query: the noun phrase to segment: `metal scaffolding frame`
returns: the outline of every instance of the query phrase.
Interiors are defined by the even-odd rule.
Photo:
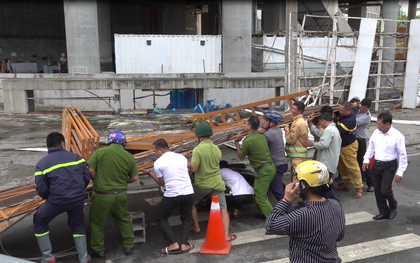
[[[342,97],[342,92],[349,91],[346,87],[353,76],[353,66],[341,67],[337,61],[337,47],[343,47],[356,49],[356,45],[359,32],[355,31],[352,33],[341,33],[337,30],[338,20],[338,16],[324,16],[305,14],[303,20],[301,29],[298,33],[298,47],[299,53],[297,66],[297,84],[299,88],[311,89],[312,91],[306,99],[306,103],[309,105],[321,104],[327,101],[331,104],[337,103]],[[367,90],[374,90],[375,92],[373,101],[375,110],[379,110],[379,104],[385,102],[398,101],[402,101],[402,95],[400,98],[390,99],[381,98],[381,90],[398,89],[404,88],[404,86],[396,85],[394,81],[387,81],[391,78],[399,77],[404,78],[405,72],[398,72],[384,73],[383,68],[386,63],[405,63],[407,60],[383,59],[383,54],[385,49],[403,50],[407,50],[406,44],[404,47],[384,47],[384,37],[387,36],[398,38],[408,38],[409,33],[389,32],[384,32],[385,27],[385,23],[390,23],[405,22],[409,23],[412,21],[376,18],[380,24],[380,31],[375,34],[374,45],[372,55],[376,54],[378,58],[372,58],[368,76],[370,80],[376,80],[375,87],[367,87]],[[321,46],[327,49],[327,56],[325,62],[325,70],[322,75],[307,76],[307,72],[311,70],[311,64],[319,63],[323,60],[313,61],[305,60],[304,47],[302,44],[302,37],[312,36],[315,34],[327,36],[332,41],[327,41],[327,46]],[[306,17],[328,18],[332,19],[333,31],[305,31],[305,25]],[[353,46],[340,46],[338,42],[341,37],[352,37],[356,39]],[[307,79],[322,79],[321,85],[315,87],[310,87],[307,83]],[[354,64],[354,61],[340,61],[343,63]],[[349,17],[346,19],[362,19],[362,17]],[[312,46],[320,48],[320,46]],[[304,82],[304,86],[300,85]]]

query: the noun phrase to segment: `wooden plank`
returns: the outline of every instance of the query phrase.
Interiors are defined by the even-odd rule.
[[[245,109],[254,106],[266,105],[266,104],[280,101],[285,100],[291,98],[303,96],[308,94],[308,90],[306,90],[299,92],[277,97],[256,102],[233,107],[231,108],[224,109],[217,111],[212,112],[193,116],[186,118],[189,120],[194,120],[205,117],[210,117],[223,113],[235,111]]]

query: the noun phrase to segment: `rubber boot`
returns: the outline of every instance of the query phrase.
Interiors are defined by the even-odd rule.
[[[52,248],[49,236],[49,234],[48,234],[38,237],[37,238],[37,242],[39,247],[42,254],[42,259],[41,263],[54,263],[57,261],[56,260],[52,254]]]
[[[86,236],[77,236],[79,237],[74,237],[74,239],[75,245],[79,255],[79,262],[82,263],[89,263],[91,259],[90,255],[87,252],[87,247]]]

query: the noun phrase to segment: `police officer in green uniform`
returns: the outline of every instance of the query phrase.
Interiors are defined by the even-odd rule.
[[[94,194],[92,200],[90,211],[91,245],[91,255],[96,257],[105,258],[104,239],[104,231],[105,221],[108,215],[111,214],[123,237],[124,255],[131,255],[134,245],[134,234],[128,210],[127,193],[127,184],[137,181],[139,172],[134,157],[124,149],[126,141],[125,135],[119,131],[113,131],[108,137],[109,146],[100,148],[91,157],[88,162],[89,170],[91,178],[94,182],[93,187]]]
[[[247,121],[245,125],[245,130],[249,133],[247,138],[242,142],[242,149],[239,143],[243,137],[239,133],[235,141],[238,157],[243,161],[247,155],[251,166],[252,166],[256,172],[256,178],[254,184],[255,200],[259,208],[260,214],[255,215],[255,217],[265,219],[273,209],[272,205],[268,199],[267,194],[271,182],[274,178],[277,170],[271,158],[266,137],[257,131],[260,123],[259,119],[255,116],[251,116]]]

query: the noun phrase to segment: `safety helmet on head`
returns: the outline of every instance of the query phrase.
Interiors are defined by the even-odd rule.
[[[278,111],[274,110],[267,110],[264,115],[264,117],[273,122],[276,124],[280,123],[281,121],[281,116]]]
[[[310,161],[305,161],[301,163],[297,166],[295,171],[297,179],[299,180],[299,195],[304,201],[306,198],[306,193],[309,188],[316,189],[317,194],[321,196],[326,197],[326,193],[331,190],[329,183],[329,173],[327,167],[323,163],[313,160],[308,160]]]
[[[195,135],[198,137],[204,137],[211,136],[213,135],[213,131],[211,126],[209,124],[205,123],[200,123],[200,124],[196,126],[195,131]]]
[[[318,187],[329,183],[329,173],[327,167],[322,163],[318,161],[314,160],[310,160],[302,162],[296,167],[296,175],[299,181],[305,181],[309,187]]]
[[[108,143],[116,143],[121,144],[126,142],[126,138],[124,134],[120,131],[113,131],[115,132],[111,132],[108,137]]]

